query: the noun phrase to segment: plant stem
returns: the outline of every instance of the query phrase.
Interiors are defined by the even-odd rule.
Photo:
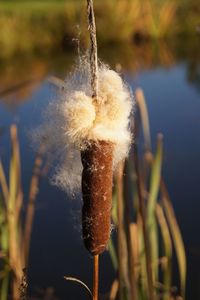
[[[97,45],[96,30],[95,17],[94,13],[93,0],[87,0],[87,10],[88,24],[88,28],[90,36],[90,62],[91,80],[92,96],[94,100],[94,101],[98,101],[98,62]]]
[[[143,232],[145,250],[146,266],[147,275],[148,287],[148,299],[150,300],[154,300],[154,296],[153,281],[152,275],[151,256],[151,250],[150,243],[148,235],[146,220],[146,210],[145,205],[142,188],[140,171],[139,164],[138,151],[137,146],[135,141],[134,148],[134,161],[135,165],[136,177],[138,192],[139,204],[139,208],[142,220]]]
[[[130,217],[129,197],[129,191],[128,172],[128,162],[126,159],[124,167],[125,172],[124,183],[124,199],[125,219],[125,223],[127,240],[128,260],[129,268],[130,284],[131,296],[131,300],[137,300],[137,289],[136,285],[137,285],[136,281],[135,266],[135,259],[133,253],[133,247],[136,246],[132,244],[130,226],[131,222]]]
[[[29,253],[31,237],[33,223],[35,211],[36,197],[38,192],[39,178],[40,180],[42,161],[42,155],[44,151],[44,149],[43,145],[42,145],[39,150],[36,157],[33,170],[33,174],[31,180],[29,192],[27,208],[26,216],[25,221],[24,242],[25,259],[26,267],[28,266]]]
[[[122,162],[118,168],[117,177],[117,204],[118,226],[118,267],[119,289],[119,300],[121,300],[125,299],[126,295],[129,291],[130,284],[129,282],[127,265],[128,267],[128,259],[127,246],[126,237],[124,229],[124,213],[123,192],[123,178],[124,162]]]
[[[93,300],[98,300],[98,295],[99,279],[99,255],[94,255],[93,260]]]
[[[90,62],[91,82],[92,96],[95,102],[96,100],[97,102],[98,92],[98,60],[97,47],[96,28],[94,11],[93,4],[93,0],[87,0],[87,6],[88,28],[90,36]],[[98,295],[99,275],[99,255],[97,254],[98,255],[94,255],[93,260],[93,290],[93,300],[98,300]]]

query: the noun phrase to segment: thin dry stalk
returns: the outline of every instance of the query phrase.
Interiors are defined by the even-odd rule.
[[[124,217],[123,196],[123,177],[124,163],[121,163],[118,170],[117,177],[117,205],[118,225],[118,261],[119,269],[118,267],[119,288],[119,299],[122,300],[123,298],[123,291],[125,283],[128,288],[129,286],[128,274],[127,267],[127,256],[128,258],[127,251],[126,238],[124,230],[124,221],[123,223]]]
[[[109,300],[115,300],[117,296],[117,294],[119,287],[119,281],[115,279],[111,287],[109,298]]]
[[[131,223],[130,218],[129,195],[128,197],[128,163],[126,160],[125,164],[125,168],[124,187],[124,194],[125,202],[124,200],[125,214],[125,223],[127,235],[127,244],[128,254],[129,274],[130,278],[131,296],[131,300],[137,300],[137,289],[136,284],[135,265],[136,267],[135,261],[135,257],[134,257],[132,249],[134,248],[133,241],[131,238],[130,223]]]
[[[99,255],[94,255],[93,260],[93,300],[98,300],[98,296],[99,284]]]
[[[175,249],[175,250],[177,257],[180,275],[180,283],[181,295],[184,299],[185,295],[186,274],[187,266],[185,249],[179,226],[176,219],[175,215],[167,189],[163,178],[161,178],[161,182],[160,186],[161,190],[162,198],[161,198],[166,215],[169,226]]]
[[[87,285],[79,279],[78,279],[74,277],[64,276],[64,278],[67,282],[68,281],[74,282],[80,285],[87,291],[88,295],[89,296],[91,300],[93,300],[93,296],[91,291]]]
[[[19,295],[19,285],[21,280],[22,274],[22,270],[23,258],[21,254],[20,256],[19,244],[21,240],[21,236],[19,236],[18,229],[19,222],[18,217],[19,217],[18,212],[20,209],[22,200],[19,196],[21,192],[21,184],[20,167],[20,163],[19,148],[17,134],[17,127],[13,124],[10,131],[12,144],[12,157],[10,169],[10,190],[8,202],[8,210],[7,214],[9,238],[9,260],[10,266],[13,272],[12,293],[14,299],[18,299]]]
[[[153,280],[152,275],[151,256],[151,250],[150,243],[148,235],[146,220],[146,211],[144,199],[143,195],[141,179],[139,163],[138,152],[136,142],[134,145],[134,160],[136,175],[136,182],[138,191],[139,205],[139,210],[141,215],[142,221],[142,225],[144,241],[145,250],[146,266],[147,275],[148,289],[148,299],[150,300],[154,300],[154,295]]]
[[[33,222],[35,210],[35,204],[36,198],[38,191],[39,180],[41,171],[42,161],[42,156],[44,149],[42,145],[37,154],[34,165],[33,174],[31,180],[29,192],[28,203],[26,216],[25,223],[24,242],[24,246],[25,258],[26,266],[28,265],[28,261],[30,245],[30,241],[31,237]]]
[[[90,61],[91,77],[91,81],[92,95],[95,101],[99,100],[98,99],[98,60],[97,47],[96,28],[94,12],[93,4],[93,0],[87,0],[87,8],[88,24],[88,28],[90,36]]]
[[[129,227],[130,227],[131,242],[132,248],[132,254],[134,258],[135,266],[135,272],[136,282],[138,279],[138,274],[139,258],[139,244],[138,229],[138,225],[134,223],[130,223]]]
[[[145,149],[146,152],[151,152],[151,140],[150,133],[149,120],[147,107],[143,91],[141,88],[137,88],[135,92],[135,97],[137,105],[139,109],[141,121],[143,131],[144,135]]]

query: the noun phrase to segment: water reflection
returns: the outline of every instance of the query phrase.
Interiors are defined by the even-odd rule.
[[[13,108],[19,105],[28,100],[39,87],[41,83],[48,75],[52,73],[55,75],[59,74],[59,76],[64,77],[69,70],[70,65],[72,65],[75,57],[74,53],[62,53],[61,56],[59,52],[57,55],[53,54],[49,56],[40,57],[40,56],[21,57],[6,61],[0,65],[0,96],[1,102],[5,104],[9,109]]]
[[[119,44],[111,45],[105,48],[99,47],[99,53],[101,58],[115,68],[117,64],[121,64],[122,68],[127,71],[135,74],[139,71],[153,69],[159,67],[166,68],[166,69],[181,63],[185,63],[187,67],[187,80],[199,90],[200,88],[200,51],[199,53],[200,39],[198,35],[195,39],[185,41],[181,39],[165,41],[165,40],[146,42],[135,44]],[[62,53],[55,53],[49,56],[42,57],[38,56],[22,57],[17,58],[4,62],[0,67],[0,94],[1,102],[7,105],[10,109],[30,98],[33,93],[38,87],[41,81],[49,74],[60,75],[63,79],[71,67],[74,63],[76,57],[76,53]]]

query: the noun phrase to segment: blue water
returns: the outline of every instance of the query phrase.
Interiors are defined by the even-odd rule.
[[[200,295],[199,291],[200,273],[200,238],[198,232],[200,228],[200,191],[199,187],[200,173],[200,90],[198,84],[188,80],[188,67],[186,63],[182,62],[167,68],[161,66],[137,72],[124,71],[125,78],[134,91],[138,86],[142,88],[146,97],[150,120],[152,141],[155,150],[156,133],[163,133],[165,150],[163,172],[173,204],[177,218],[181,228],[187,252],[188,266],[188,278],[187,287],[188,299],[198,299]],[[63,275],[75,276],[81,279],[91,287],[92,281],[92,259],[84,248],[81,241],[80,212],[81,207],[80,202],[73,199],[67,199],[66,195],[55,187],[49,184],[48,178],[42,178],[37,203],[33,231],[30,258],[29,280],[31,292],[39,291],[48,287],[54,287],[59,299],[87,299],[85,292],[75,284],[64,281]],[[48,102],[53,98],[54,92],[51,86],[44,78],[34,92],[21,103],[17,103],[17,99],[13,99],[13,105],[7,105],[5,98],[0,100],[0,127],[4,129],[0,139],[0,154],[4,164],[7,168],[10,154],[9,125],[14,122],[18,125],[22,162],[22,179],[26,200],[34,158],[34,151],[30,144],[29,131],[41,122],[42,114]],[[108,253],[104,253],[101,259],[100,284],[100,290],[103,295],[108,291],[115,276]],[[175,285],[177,280],[175,275]]]

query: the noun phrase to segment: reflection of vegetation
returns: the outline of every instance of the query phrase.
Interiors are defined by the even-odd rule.
[[[161,173],[163,151],[162,140],[161,136],[158,137],[157,149],[154,157],[151,151],[151,144],[148,117],[145,101],[142,91],[139,88],[136,92],[136,98],[145,140],[145,152],[140,162],[138,151],[137,140],[137,135],[134,147],[134,152],[117,175],[113,200],[113,209],[112,214],[114,223],[117,228],[118,250],[118,254],[116,254],[113,239],[110,240],[109,249],[114,267],[118,272],[118,277],[113,283],[109,299],[136,299],[140,300],[159,299],[165,300],[184,299],[186,278],[186,259],[185,252],[181,235],[167,191]],[[178,261],[179,269],[181,298],[176,295],[177,291],[172,285],[172,263],[173,249],[175,250]],[[134,128],[138,128],[139,124],[138,121]],[[125,177],[123,177],[123,169],[125,173]]]
[[[65,75],[68,70],[68,66],[72,63],[72,53],[67,55],[60,55],[56,57],[42,56],[44,57],[32,56],[26,57],[20,56],[16,59],[12,59],[7,61],[1,65],[0,72],[0,83],[1,81],[0,94],[1,102],[5,103],[8,107],[12,108],[16,106],[29,99],[34,91],[38,88],[42,81],[53,70],[54,74],[59,73]]]
[[[100,47],[99,54],[101,58],[114,68],[120,63],[123,69],[128,71],[137,72],[143,70],[151,69],[157,67],[163,67],[167,68],[182,62],[186,63],[187,69],[187,75],[188,81],[199,89],[200,85],[199,78],[199,66],[200,62],[199,41],[198,37],[194,37],[186,39],[180,38],[174,40],[162,40],[147,41],[137,45],[129,43],[126,43],[126,47],[121,43],[116,43],[114,45],[108,45],[105,47]],[[52,73],[56,74],[64,78],[71,67],[75,59],[75,55],[71,52],[65,53],[60,52],[58,56],[53,53],[41,56],[35,55],[25,57],[21,55],[14,59],[8,60],[1,65],[0,72],[0,84],[1,82],[0,95],[1,101],[11,108],[30,98],[31,95],[43,78]],[[13,87],[19,86],[22,85],[22,88],[16,89],[12,92]],[[22,84],[30,81],[30,84],[26,86]]]
[[[38,51],[46,52],[51,48],[57,49],[63,45],[69,47],[72,39],[78,35],[77,28],[74,24],[78,24],[83,37],[88,36],[83,33],[87,30],[86,21],[82,12],[84,8],[84,1],[71,1],[22,1],[9,1],[0,3],[0,23],[1,57],[6,57],[11,56],[15,53]],[[98,25],[98,36],[100,43],[104,42],[126,40],[132,40],[134,36],[135,41],[150,39],[169,37],[177,35],[196,35],[195,31],[199,21],[199,11],[198,0],[189,1],[173,0],[163,1],[151,0],[118,0],[100,1],[96,0],[95,3],[96,16]]]

